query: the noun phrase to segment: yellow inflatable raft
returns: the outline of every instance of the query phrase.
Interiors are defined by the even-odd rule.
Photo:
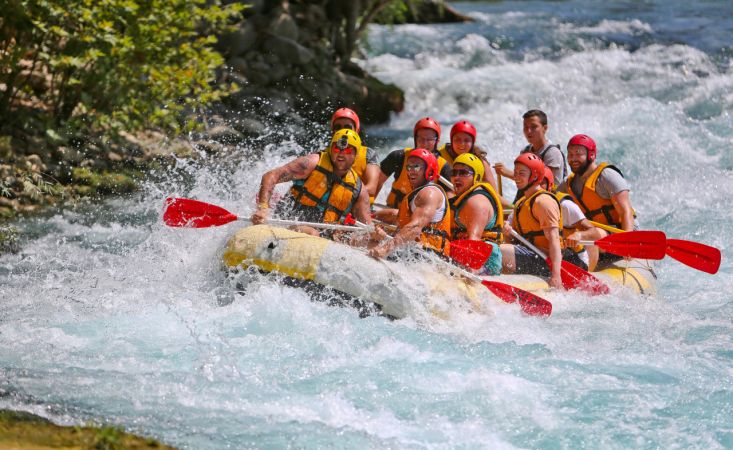
[[[364,251],[325,239],[266,225],[256,225],[240,229],[229,241],[223,255],[224,266],[229,270],[254,266],[266,272],[278,272],[293,279],[310,281],[331,288],[362,300],[380,305],[383,313],[399,318],[411,315],[417,300],[440,298],[442,303],[466,304],[478,308],[490,308],[493,302],[501,302],[485,287],[459,276],[448,265],[418,264],[408,267],[399,262],[376,260],[366,255]],[[654,273],[645,261],[630,260],[617,263],[613,266],[594,274],[611,286],[623,286],[643,294],[655,293]],[[500,281],[538,294],[548,289],[545,279],[530,275],[502,275],[483,279]]]

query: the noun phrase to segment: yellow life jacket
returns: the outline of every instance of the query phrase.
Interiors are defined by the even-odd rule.
[[[386,205],[392,208],[398,208],[404,197],[412,191],[412,188],[408,177],[406,167],[409,154],[414,148],[405,148],[402,166],[398,176],[396,176],[386,201]],[[438,156],[438,172],[440,172],[447,162],[444,158]]]
[[[345,176],[340,179],[333,174],[333,167],[329,152],[323,150],[320,154],[318,165],[306,179],[294,181],[290,193],[301,206],[308,208],[316,208],[322,212],[322,222],[327,223],[340,222],[351,211],[359,196],[362,186],[361,180],[352,167]]]
[[[586,181],[583,187],[580,199],[573,193],[572,184],[575,174],[571,172],[566,181],[566,185],[569,194],[572,198],[580,207],[586,217],[590,220],[621,228],[621,219],[613,204],[611,199],[606,199],[599,196],[596,192],[596,183],[602,171],[607,168],[617,171],[623,177],[622,172],[616,167],[606,162],[600,164]],[[633,211],[634,218],[636,216],[635,210]]]
[[[560,216],[559,225],[562,229],[562,211],[559,203],[556,197],[551,193],[543,189],[541,189],[528,198],[524,196],[518,200],[515,207],[515,212],[513,217],[512,228],[516,229],[518,233],[532,243],[532,244],[546,252],[549,252],[549,242],[545,236],[539,221],[532,213],[532,209],[538,196],[543,195],[547,195],[553,199],[557,204]]]
[[[448,144],[444,144],[439,148],[439,152],[440,156],[448,162],[452,166],[456,157],[458,156],[452,149],[452,147]]]
[[[423,188],[430,186],[435,186],[439,188],[444,198],[445,213],[441,221],[435,223],[431,223],[427,226],[423,228],[418,240],[423,247],[434,251],[440,254],[448,256],[450,253],[450,235],[451,213],[446,194],[442,187],[434,183],[430,182],[412,191],[402,199],[398,211],[398,227],[402,228],[410,221],[411,217],[410,203]]]
[[[454,164],[454,161],[459,155],[455,153],[450,144],[443,144],[439,149],[439,156],[446,160],[451,166]],[[473,154],[483,161],[487,159],[486,158],[487,152],[481,149],[477,146],[474,146],[469,153]]]
[[[567,201],[575,203],[572,198],[569,194],[560,192],[555,192],[554,194],[562,208],[562,203]],[[563,224],[561,236],[564,240],[565,239],[576,231],[580,231],[580,229],[573,227],[566,227],[564,223]],[[571,248],[574,252],[578,253],[584,250],[584,247],[581,243],[576,246]]]
[[[488,198],[491,203],[494,210],[493,225],[491,219],[487,224],[481,236],[482,240],[486,240],[498,243],[503,243],[503,238],[502,231],[504,223],[504,217],[502,204],[500,198],[490,183],[480,182],[475,184],[461,195],[450,200],[451,210],[451,233],[452,239],[465,239],[467,227],[460,221],[460,212],[469,198],[475,195],[482,195]]]

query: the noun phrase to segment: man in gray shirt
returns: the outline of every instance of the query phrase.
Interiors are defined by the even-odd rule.
[[[552,144],[546,136],[548,125],[547,115],[541,110],[534,109],[526,112],[523,116],[523,132],[528,144],[520,153],[524,153],[531,152],[538,156],[553,173],[556,183],[560,183],[566,179],[567,175],[567,171],[565,157],[559,145]],[[498,175],[513,179],[513,173],[501,163],[497,163],[493,166]],[[515,203],[523,194],[523,191],[519,190],[515,199]]]
[[[568,193],[579,206],[585,215],[596,227],[600,227],[598,238],[602,238],[609,234],[611,227],[625,231],[631,231],[637,227],[635,213],[632,207],[629,194],[630,190],[629,184],[619,169],[607,163],[596,163],[597,148],[594,140],[586,135],[580,134],[572,137],[568,143],[568,164],[573,172],[566,181],[560,184],[558,191]],[[604,260],[621,259],[606,254]],[[567,239],[567,244],[571,246],[577,244],[571,239]]]

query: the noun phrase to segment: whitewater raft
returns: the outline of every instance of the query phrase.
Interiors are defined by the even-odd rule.
[[[462,304],[485,309],[502,302],[481,284],[461,276],[458,270],[441,261],[437,264],[415,264],[406,268],[404,262],[377,260],[368,256],[363,250],[318,237],[307,235],[283,228],[261,225],[255,225],[240,229],[230,238],[222,257],[225,268],[232,270],[254,267],[265,272],[276,272],[290,278],[315,283],[380,306],[383,313],[399,318],[413,315],[417,299],[441,299],[440,303]],[[612,290],[622,287],[641,294],[650,295],[655,293],[655,276],[647,261],[632,260],[622,261],[593,274],[610,285]],[[502,275],[483,279],[499,281],[540,295],[550,287],[543,278],[531,275]]]

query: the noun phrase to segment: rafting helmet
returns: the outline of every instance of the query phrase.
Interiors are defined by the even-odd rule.
[[[544,170],[544,174],[543,181],[547,179],[548,185],[547,191],[554,191],[554,175],[551,169],[550,168],[545,166]]]
[[[541,158],[530,152],[526,152],[521,154],[515,159],[514,164],[520,164],[524,165],[530,169],[530,178],[528,184],[529,186],[540,183],[544,178],[544,173],[545,165]]]
[[[414,149],[406,156],[408,157],[415,157],[420,159],[424,161],[426,165],[425,172],[425,178],[428,182],[437,180],[439,177],[439,169],[437,159],[433,153],[425,149],[420,148]]]
[[[437,133],[436,148],[440,139],[441,131],[441,127],[437,121],[430,117],[426,117],[417,121],[414,127],[413,132],[413,137],[416,142],[416,139],[418,130],[423,129],[428,129],[432,130]]]
[[[475,183],[480,182],[483,178],[485,172],[483,163],[480,158],[470,153],[464,153],[457,156],[453,163],[454,167],[457,164],[461,164],[465,165],[469,167],[473,170],[474,174],[473,182]]]
[[[355,130],[358,134],[360,131],[360,121],[358,115],[352,110],[348,108],[343,107],[336,110],[332,116],[331,121],[331,128],[333,128],[334,123],[337,119],[341,118],[345,118],[349,119],[353,121],[355,125]]]
[[[329,152],[332,156],[333,152],[331,150],[334,146],[342,150],[349,146],[353,146],[357,151],[361,148],[361,140],[359,136],[355,131],[348,129],[342,129],[335,132],[332,137],[331,141],[331,145],[329,148]]]
[[[468,121],[464,120],[455,123],[451,129],[450,134],[451,143],[455,134],[462,132],[467,134],[471,136],[473,141],[472,146],[475,144],[477,133],[475,126]]]
[[[597,151],[596,144],[593,139],[588,136],[584,134],[577,134],[570,139],[567,145],[568,147],[571,145],[581,145],[587,149],[587,157],[589,161],[593,161],[596,159]]]

